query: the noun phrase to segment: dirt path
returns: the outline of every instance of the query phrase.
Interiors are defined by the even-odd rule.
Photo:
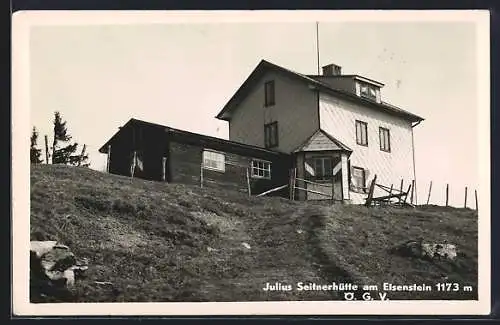
[[[331,292],[319,291],[308,292],[295,290],[298,282],[308,283],[327,284],[325,277],[318,272],[323,267],[312,249],[309,231],[305,227],[307,226],[308,212],[302,206],[292,207],[287,213],[277,213],[273,210],[268,208],[256,209],[255,213],[245,218],[236,218],[228,214],[223,216],[226,226],[221,228],[221,233],[217,242],[213,242],[207,255],[213,260],[214,268],[207,277],[200,289],[201,293],[211,301],[232,301],[228,296],[228,291],[235,300],[244,301],[322,300],[332,300]],[[269,291],[263,290],[268,284],[273,285],[280,283],[283,289],[290,285],[292,290],[281,290]]]

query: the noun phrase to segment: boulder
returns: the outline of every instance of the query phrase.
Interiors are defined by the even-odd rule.
[[[40,257],[49,252],[53,247],[57,245],[57,241],[31,241],[30,244],[30,251],[36,254],[37,257]]]
[[[60,244],[55,241],[31,241],[30,246],[30,283],[33,289],[39,295],[50,295],[60,289],[71,289],[75,282],[75,277],[79,277],[88,267],[88,261],[85,259],[78,261],[75,256],[70,250],[68,246]]]
[[[441,259],[454,260],[457,255],[457,250],[456,245],[447,243],[427,243],[420,240],[410,240],[393,247],[391,250],[392,253],[396,253],[403,256],[407,256],[420,258],[427,259]]]
[[[457,255],[456,245],[452,244],[442,243],[422,243],[422,247],[423,255],[432,258],[443,258],[451,260],[455,259]]]

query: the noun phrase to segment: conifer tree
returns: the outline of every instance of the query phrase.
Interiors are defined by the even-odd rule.
[[[38,149],[37,147],[38,133],[35,127],[33,127],[32,132],[31,139],[30,137],[31,142],[30,149],[30,162],[34,164],[38,164],[42,163],[42,160],[40,159],[41,155],[41,149]]]
[[[54,115],[54,131],[52,149],[52,164],[67,164],[77,166],[82,166],[89,167],[88,156],[85,152],[85,146],[80,154],[76,153],[78,149],[78,143],[71,143],[72,136],[68,132],[66,122],[62,118],[60,113],[57,110]]]

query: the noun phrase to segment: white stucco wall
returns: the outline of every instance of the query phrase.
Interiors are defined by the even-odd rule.
[[[326,94],[321,94],[319,114],[321,128],[351,148],[353,152],[350,157],[351,166],[361,167],[367,170],[367,187],[376,173],[377,183],[389,186],[399,189],[402,178],[404,181],[404,189],[406,190],[413,179],[412,138],[411,122],[395,116],[345,100],[336,98]],[[367,123],[368,147],[356,144],[355,120],[359,120]],[[390,132],[391,152],[380,151],[379,132],[379,127],[389,128]],[[364,203],[366,195],[350,191],[349,195],[352,203],[359,204]],[[382,195],[385,193],[377,190],[376,195]]]

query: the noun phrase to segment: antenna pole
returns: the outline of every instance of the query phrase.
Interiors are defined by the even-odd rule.
[[[320,61],[319,44],[319,24],[320,23],[316,22],[316,37],[317,55],[317,74],[320,75]]]

